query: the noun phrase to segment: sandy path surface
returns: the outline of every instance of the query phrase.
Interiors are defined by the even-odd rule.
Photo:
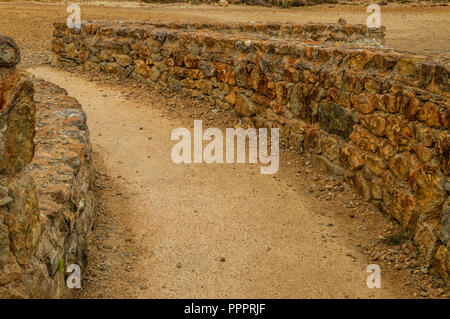
[[[88,117],[88,124],[94,150],[101,154],[105,169],[114,180],[117,191],[111,191],[109,201],[112,223],[108,226],[107,237],[102,245],[111,249],[114,261],[103,261],[110,270],[105,288],[109,297],[168,298],[254,298],[365,297],[394,298],[404,296],[396,284],[383,277],[382,289],[368,289],[366,285],[366,268],[371,262],[357,250],[349,235],[332,226],[335,222],[332,217],[315,212],[310,198],[289,187],[283,174],[263,175],[259,174],[259,164],[217,164],[177,165],[172,163],[170,153],[175,142],[170,141],[171,130],[183,124],[163,117],[158,108],[128,99],[117,89],[90,82],[73,74],[41,66],[28,71],[64,88],[81,103]],[[122,269],[114,269],[120,262],[130,265]],[[139,252],[133,250],[132,242],[139,247]]]

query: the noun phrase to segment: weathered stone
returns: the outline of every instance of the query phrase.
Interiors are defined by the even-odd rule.
[[[121,70],[119,64],[115,62],[106,62],[102,63],[102,70],[103,70],[108,73],[117,74],[119,74]]]
[[[189,78],[195,79],[199,79],[204,78],[204,76],[200,69],[188,69],[187,72]]]
[[[350,135],[350,140],[354,142],[358,146],[362,149],[368,151],[375,153],[379,153],[383,154],[383,148],[387,145],[385,139],[379,138],[374,136],[367,130],[358,125],[354,125],[352,133]]]
[[[365,160],[366,166],[371,172],[373,174],[377,176],[382,176],[387,167],[387,162],[381,157],[371,153],[367,153],[366,155],[365,153]]]
[[[305,131],[304,138],[304,146],[306,149],[311,151],[317,154],[320,154],[322,150],[321,151],[320,135],[320,131],[315,127],[307,127]]]
[[[421,121],[425,122],[428,126],[433,127],[441,127],[443,123],[441,121],[440,113],[437,105],[431,102],[426,102],[422,107],[418,115],[418,119]]]
[[[342,107],[334,103],[320,103],[319,106],[319,122],[322,128],[326,130],[327,132],[338,135],[348,140],[348,138],[353,129],[353,121],[352,117],[348,111]]]
[[[304,137],[302,134],[298,134],[291,132],[288,137],[288,141],[289,145],[292,145],[296,151],[301,152],[303,151],[303,145]]]
[[[114,62],[114,52],[111,50],[107,49],[105,50],[101,50],[99,53],[99,57],[101,61],[106,62]]]
[[[225,101],[232,105],[235,105],[236,99],[236,94],[234,92],[230,92],[227,96],[224,97]]]
[[[412,233],[415,229],[418,216],[418,208],[413,194],[405,189],[394,189],[391,202],[389,207],[392,214],[394,218],[398,220],[403,229],[407,230]]]
[[[150,80],[154,81],[154,82],[158,81],[159,77],[160,77],[161,73],[159,70],[159,69],[154,66],[153,66],[150,71],[151,71],[150,76]]]
[[[0,299],[23,299],[24,297],[24,296],[15,290],[6,288],[7,287],[0,286]]]
[[[413,185],[413,188],[417,203],[421,212],[429,216],[431,215],[438,216],[442,210],[440,209],[447,196],[446,191],[443,189],[444,179],[440,172],[434,167],[427,167],[426,166],[418,170],[411,176],[410,181]]]
[[[199,67],[199,63],[200,59],[199,56],[186,55],[185,57],[184,55],[184,63],[185,67],[189,68],[193,68],[196,69]]]
[[[375,94],[380,92],[382,85],[382,80],[379,79],[375,77],[366,77],[364,80],[364,88],[367,92]]]
[[[121,66],[125,67],[132,64],[133,62],[132,58],[127,55],[123,54],[118,54],[114,56],[116,60]]]
[[[35,186],[33,179],[26,175],[22,174],[12,178],[8,181],[8,185],[13,202],[9,204],[7,210],[8,212],[4,219],[4,223],[8,226],[11,250],[14,254],[19,264],[25,265],[29,259],[34,254],[40,233],[39,212],[36,195]]]
[[[394,194],[395,186],[395,178],[392,173],[388,170],[387,170],[382,173],[381,179],[383,188],[382,190],[383,192],[383,201],[386,206],[389,206],[391,203],[392,195]]]
[[[310,158],[312,166],[316,170],[331,174],[334,176],[344,176],[347,174],[346,173],[345,169],[338,165],[332,162],[326,158],[322,156],[315,154],[311,154]]]
[[[411,169],[411,161],[410,154],[405,152],[406,153],[397,154],[391,158],[390,157],[389,163],[389,167],[392,172],[400,179],[403,180],[408,180]]]
[[[376,110],[379,106],[378,98],[377,96],[372,94],[362,93],[363,94],[353,95],[351,97],[351,102],[353,107],[358,111],[364,114],[368,114],[371,113]]]
[[[333,161],[337,161],[339,157],[339,151],[340,143],[338,139],[334,137],[330,136],[322,136],[321,141],[320,139],[321,148],[323,155],[327,158]]]
[[[4,206],[12,202],[14,200],[11,197],[7,196],[6,197],[0,198],[0,207]]]
[[[374,200],[382,200],[383,198],[383,189],[381,180],[375,179],[374,178],[371,182],[370,188],[371,190],[371,195]]]
[[[25,79],[21,79],[15,72],[4,78],[0,72],[0,88],[6,87],[10,90],[5,92],[0,102],[0,111],[5,108],[8,113],[0,113],[0,131],[4,131],[0,135],[0,172],[9,172],[16,171],[22,168],[31,161],[34,150],[35,118],[35,110],[33,98],[33,87],[30,81]]]
[[[64,43],[63,39],[57,38],[55,39],[53,39],[51,43],[51,48],[53,52],[59,53],[63,51],[64,47]]]
[[[380,114],[375,114],[377,115],[360,116],[361,123],[362,123],[364,127],[368,129],[371,133],[377,136],[382,137],[385,135],[385,132],[388,121],[386,117]]]
[[[6,264],[3,268],[1,264],[1,260],[0,262],[0,266],[2,268],[0,272],[0,285],[4,285],[19,278],[21,278],[20,277],[22,273],[22,268],[15,262],[10,263]]]
[[[444,246],[445,245],[440,245],[435,254],[434,259],[433,265],[436,270],[441,274],[443,278],[446,282],[450,282],[450,255],[449,248]]]
[[[446,181],[444,184],[444,188],[449,194],[450,192],[450,181]]]
[[[15,43],[13,39],[7,36],[1,35],[0,36],[0,67],[6,67],[10,68],[20,63],[20,52],[18,47]]]
[[[360,195],[363,200],[367,201],[371,199],[371,189],[370,182],[364,177],[362,172],[358,171],[353,177],[353,183],[356,190]]]
[[[448,175],[450,172],[450,132],[446,131],[441,131],[437,137],[435,146],[435,150],[437,154],[437,159],[443,172],[443,173]]]
[[[428,163],[432,160],[434,153],[433,155],[433,150],[434,149],[425,147],[423,144],[419,143],[418,143],[413,147],[414,151],[418,158],[422,163]]]
[[[392,118],[389,123],[386,129],[386,135],[390,143],[400,150],[409,150],[412,145],[413,141],[412,137],[414,136],[414,125],[401,116],[397,116]]]
[[[154,39],[156,40],[162,45],[165,41],[167,37],[167,31],[163,30],[159,30],[154,33]]]
[[[264,73],[263,73],[258,69],[260,68],[254,67],[250,75],[252,83],[253,88],[256,92],[264,94],[267,93],[267,88],[268,80]]]
[[[10,248],[9,231],[7,226],[3,224],[0,223],[0,269],[7,261],[9,256]],[[1,212],[1,207],[0,210]]]
[[[64,47],[63,53],[63,57],[67,58],[72,60],[76,58],[77,54],[77,49],[75,45],[75,43],[70,43]]]
[[[438,226],[438,220],[430,220],[418,219],[417,224],[414,236],[414,240],[418,248],[422,254],[426,262],[431,262],[436,248],[436,244],[438,241],[437,232],[436,230]]]
[[[230,85],[234,85],[235,83],[234,71],[233,68],[227,65],[220,63],[219,63],[215,65],[215,66],[217,77],[218,80],[224,83],[226,83]]]
[[[419,124],[415,126],[415,134],[417,141],[422,143],[426,147],[431,147],[433,143],[434,138],[433,135],[433,130],[429,127],[426,126],[422,124]]]
[[[396,66],[400,75],[407,77],[413,77],[413,78],[417,76],[419,72],[419,70],[415,62],[414,61],[408,58],[402,58],[398,61]]]
[[[303,134],[307,125],[308,124],[304,121],[297,119],[292,119],[289,123],[289,124],[291,131],[292,131],[299,134]]]
[[[339,157],[340,161],[343,166],[348,169],[354,171],[364,166],[365,165],[364,154],[364,153],[354,147],[353,147],[349,145],[344,145],[340,147]]]
[[[236,95],[235,102],[235,109],[237,114],[245,116],[250,116],[255,114],[256,112],[256,108],[250,99],[244,95],[240,93]]]
[[[204,61],[200,61],[199,66],[200,70],[202,71],[205,76],[210,77],[214,76],[216,71],[215,66],[210,63]]]
[[[87,61],[89,57],[89,52],[86,50],[80,50],[77,55],[77,62],[79,63],[83,63]]]
[[[356,94],[359,94],[363,92],[364,86],[363,81],[360,77],[349,75],[351,74],[346,74],[343,80],[342,86],[342,90],[343,90]],[[351,107],[350,98],[350,94],[348,94],[346,100],[348,103],[344,104],[345,106],[350,107]],[[337,93],[335,89],[333,89],[333,93]],[[341,90],[340,94],[344,93]],[[347,100],[348,97],[348,101]]]
[[[396,96],[396,109],[401,113],[409,120],[414,120],[416,117],[416,115],[419,111],[420,107],[420,103],[418,99],[416,98],[412,92],[405,90],[400,90]]]
[[[276,95],[277,103],[280,105],[285,105],[288,101],[290,97],[288,88],[290,85],[285,84],[287,83],[282,83],[278,82],[275,86]]]
[[[355,51],[357,52],[353,52],[349,55],[348,62],[348,63],[351,68],[358,69],[364,69],[369,62],[372,58],[374,54],[372,52],[366,51]]]
[[[442,242],[447,245],[449,243],[450,239],[450,198],[448,195],[447,198],[444,204],[443,205],[442,211],[441,226],[441,232],[440,230],[441,238]]]
[[[140,59],[136,59],[134,62],[135,66],[135,71],[139,74],[146,78],[148,78],[149,77],[151,73],[151,69],[150,66],[145,63],[146,62]]]

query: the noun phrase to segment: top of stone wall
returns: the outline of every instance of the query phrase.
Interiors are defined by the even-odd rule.
[[[103,22],[91,21],[91,23],[101,24],[103,26],[109,26],[115,28],[130,28],[137,29],[141,28],[145,30],[157,28],[162,28],[183,31],[206,31],[226,33],[230,34],[239,33],[258,35],[264,38],[276,37],[280,38],[298,40],[312,40],[320,42],[348,42],[350,43],[370,40],[380,44],[384,44],[385,27],[375,28],[369,28],[363,24],[330,23],[326,24],[309,23],[305,24],[283,23],[260,23],[262,22],[238,23],[204,22],[153,22],[149,21],[127,22],[115,21],[117,22]],[[54,23],[55,28],[62,28],[66,27],[66,23]]]
[[[18,47],[12,38],[8,37],[9,36],[0,35],[0,67],[5,67],[9,68],[13,67],[19,63],[20,61],[20,52]]]

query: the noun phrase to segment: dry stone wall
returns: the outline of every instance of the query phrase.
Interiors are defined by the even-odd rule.
[[[86,263],[87,245],[94,218],[94,199],[92,191],[92,181],[93,175],[88,132],[86,126],[86,118],[79,104],[62,89],[42,80],[32,78],[28,75],[17,70],[15,66],[20,60],[19,50],[11,38],[0,36],[0,298],[49,298],[70,297],[74,293],[66,288],[64,268],[71,264],[78,264],[82,269]]]
[[[245,125],[257,127],[278,127],[284,143],[301,151],[308,151],[315,167],[343,177],[350,181],[363,198],[393,216],[419,247],[426,261],[433,264],[445,280],[449,281],[450,258],[449,143],[450,111],[449,64],[424,56],[416,56],[384,48],[381,44],[384,30],[367,30],[365,26],[340,24],[320,25],[270,25],[242,24],[234,25],[212,24],[100,23],[84,23],[81,30],[68,29],[65,24],[55,24],[52,46],[55,64],[72,65],[94,72],[103,72],[160,85],[184,95],[201,98],[216,106],[241,116]]]

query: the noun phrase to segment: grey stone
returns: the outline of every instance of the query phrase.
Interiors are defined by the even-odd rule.
[[[163,30],[160,30],[156,31],[154,35],[154,39],[161,43],[162,45],[165,41],[167,36],[167,32]]]
[[[16,65],[20,62],[20,52],[18,47],[12,38],[11,38],[7,36],[0,35],[0,67],[12,67]]]
[[[210,77],[214,75],[215,71],[215,67],[211,64],[204,61],[200,61],[199,67],[200,69],[206,77]]]

